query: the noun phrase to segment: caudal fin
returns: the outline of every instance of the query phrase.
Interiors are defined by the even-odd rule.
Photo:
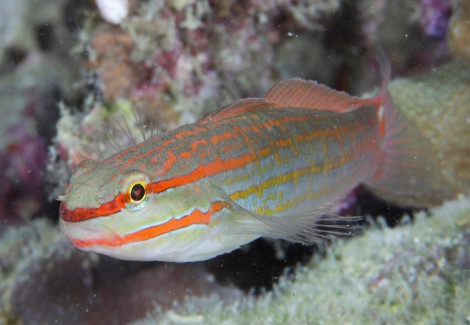
[[[381,197],[385,199],[401,205],[414,206],[425,206],[435,194],[434,187],[435,171],[431,145],[428,139],[422,136],[417,126],[405,116],[401,110],[393,101],[387,88],[388,81],[390,76],[390,68],[388,63],[381,58],[381,67],[383,79],[382,92],[372,100],[382,107],[379,112],[382,123],[383,141],[379,161],[379,169],[374,179],[366,184],[369,187]]]

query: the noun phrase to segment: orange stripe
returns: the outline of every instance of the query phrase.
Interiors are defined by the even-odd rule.
[[[167,150],[167,153],[168,157],[166,161],[163,164],[161,169],[155,169],[154,174],[154,176],[160,176],[165,174],[170,170],[174,163],[176,163],[178,160],[174,154],[171,150]]]
[[[185,175],[174,177],[173,178],[149,184],[149,191],[153,193],[159,193],[171,188],[188,184],[198,180],[204,177],[216,175],[221,172],[232,170],[243,167],[257,159],[256,155],[251,153],[240,156],[240,157],[223,160],[218,157],[213,161],[205,165],[201,165],[190,173]]]
[[[258,154],[257,156],[257,151],[251,140],[244,132],[241,128],[237,126],[233,126],[233,129],[236,136],[237,132],[243,138],[250,149],[251,152],[256,159],[256,162],[255,160],[258,169],[260,168],[260,164]]]
[[[175,139],[180,139],[188,137],[195,135],[198,135],[198,132],[193,130],[181,130],[173,135]]]
[[[197,152],[197,148],[199,145],[206,146],[209,144],[207,140],[203,139],[197,139],[199,140],[194,140],[191,144],[191,148],[193,152]]]
[[[221,134],[217,134],[213,136],[212,136],[211,140],[210,140],[213,145],[217,145],[218,143],[218,142],[231,139],[236,137],[236,132],[228,132],[228,131]]]
[[[183,151],[185,152],[181,152],[179,155],[180,158],[184,160],[184,159],[188,159],[192,157],[192,153],[188,151]]]
[[[116,164],[114,165],[119,165],[122,161],[120,158],[131,152],[135,151],[141,147],[145,145],[146,142],[145,141],[138,144],[137,145],[127,149],[111,157],[104,161],[103,162],[104,165],[106,165],[113,162]],[[153,141],[155,141],[160,139],[162,137],[157,137],[152,140]]]
[[[111,201],[103,204],[97,208],[78,208],[71,210],[67,210],[65,202],[62,202],[60,206],[60,215],[63,220],[69,222],[78,222],[97,217],[106,216],[119,212],[123,208],[125,207],[125,199],[124,194],[120,193]]]
[[[121,165],[121,169],[124,170],[130,166],[135,162],[141,159],[149,156],[153,153],[162,150],[166,147],[177,140],[173,139],[168,139],[170,140],[165,140],[161,145],[153,148],[152,149],[140,154],[136,154],[133,158],[129,159],[127,163],[123,165]],[[155,140],[149,140],[152,142]],[[137,145],[140,146],[140,145],[141,144]],[[138,147],[133,147],[136,148]]]
[[[172,219],[167,222],[160,225],[154,226],[122,236],[116,236],[112,238],[102,238],[83,240],[75,239],[71,238],[71,240],[77,247],[90,247],[99,245],[112,247],[121,246],[131,243],[143,241],[154,238],[160,235],[173,231],[187,227],[194,224],[209,224],[212,215],[226,207],[226,203],[218,201],[211,205],[207,212],[203,212],[198,209],[193,210],[190,214],[178,219]]]

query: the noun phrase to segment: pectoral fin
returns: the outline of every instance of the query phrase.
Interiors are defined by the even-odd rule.
[[[269,238],[282,239],[293,242],[297,242],[306,245],[310,245],[314,243],[319,243],[326,239],[331,239],[335,237],[353,235],[355,229],[359,228],[358,222],[362,217],[350,216],[342,216],[329,213],[324,210],[314,210],[303,213],[272,216],[258,214],[241,206],[229,198],[225,198],[224,201],[227,207],[231,212],[230,225],[226,229],[227,232],[234,233],[242,235],[251,234]]]

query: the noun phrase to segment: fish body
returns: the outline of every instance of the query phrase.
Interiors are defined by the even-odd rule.
[[[81,163],[72,177],[60,207],[60,220],[62,231],[77,247],[128,260],[154,260],[182,262],[204,260],[233,250],[261,236],[285,239],[309,244],[320,236],[315,226],[321,216],[327,214],[333,205],[359,184],[368,184],[386,193],[398,191],[398,183],[415,181],[420,160],[410,157],[410,149],[415,158],[417,153],[407,142],[416,135],[409,131],[408,122],[390,100],[386,90],[373,98],[363,99],[332,90],[315,82],[294,79],[277,83],[264,98],[240,100],[197,121],[138,144],[101,162],[87,160]],[[411,186],[406,193],[399,192],[402,196],[416,189]]]

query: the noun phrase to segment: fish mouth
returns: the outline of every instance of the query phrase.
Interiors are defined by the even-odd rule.
[[[60,217],[60,228],[63,234],[73,243],[77,246],[81,246],[77,243],[92,242],[98,240],[114,238],[116,235],[116,233],[108,227],[103,225],[97,224],[89,224],[70,222],[64,220]]]

